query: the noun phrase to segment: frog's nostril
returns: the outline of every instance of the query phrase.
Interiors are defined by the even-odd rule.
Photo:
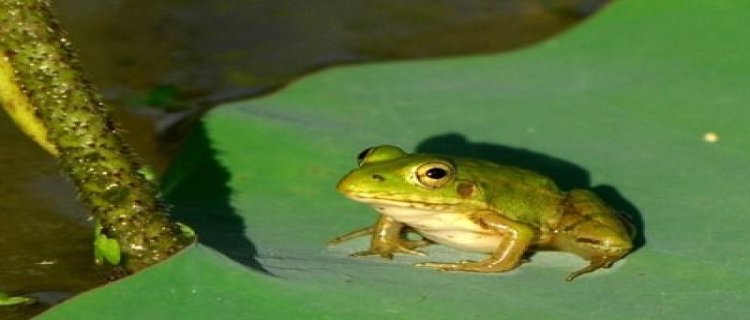
[[[382,176],[378,174],[374,174],[373,173],[372,178],[378,181],[379,182],[381,182],[385,180],[386,179]]]

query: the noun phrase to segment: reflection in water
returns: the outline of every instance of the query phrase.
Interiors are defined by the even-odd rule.
[[[67,297],[102,283],[105,278],[104,270],[94,266],[91,243],[92,226],[86,220],[86,211],[76,203],[71,184],[60,176],[56,161],[22,135],[19,130],[12,126],[5,113],[0,112],[0,135],[4,152],[0,153],[0,161],[3,179],[0,180],[0,291],[14,295],[26,295],[36,297],[41,302],[32,306],[0,307],[0,319],[24,319]]]

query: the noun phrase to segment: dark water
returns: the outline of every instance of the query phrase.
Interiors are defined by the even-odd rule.
[[[593,0],[529,0],[481,1],[416,0],[407,2],[374,0],[364,2],[289,0],[227,1],[57,0],[55,4],[62,23],[79,49],[84,66],[94,82],[117,110],[116,115],[127,131],[127,139],[145,159],[160,172],[167,167],[180,140],[190,129],[190,121],[209,108],[221,102],[254,96],[280,87],[305,73],[334,64],[498,52],[516,49],[554,35],[580,21],[606,2]],[[68,297],[101,284],[105,273],[92,265],[91,228],[85,209],[77,204],[70,184],[59,175],[55,160],[21,135],[4,114],[0,114],[0,175],[0,292],[37,296],[42,303],[32,306],[0,307],[0,319],[25,319]]]
[[[41,300],[36,306],[0,307],[0,319],[27,319],[27,314],[39,312],[51,304],[101,283],[105,275],[92,264],[91,243],[92,226],[86,221],[86,211],[74,202],[74,194],[70,185],[59,173],[55,160],[25,138],[16,128],[10,125],[10,121],[4,113],[0,113],[0,140],[4,144],[0,156],[0,168],[3,177],[0,181],[0,284],[0,291],[15,294],[31,295]]]

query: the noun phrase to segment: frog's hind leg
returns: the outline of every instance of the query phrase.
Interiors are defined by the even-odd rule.
[[[565,205],[564,212],[556,228],[550,244],[560,250],[574,253],[589,261],[589,265],[570,274],[566,279],[570,281],[583,274],[594,271],[600,268],[610,268],[612,264],[626,255],[632,250],[632,227],[630,231],[626,226],[627,222],[620,218],[613,209],[609,207],[597,196],[592,191],[577,189],[569,192]]]
[[[503,272],[511,270],[515,268],[523,262],[523,256],[529,246],[536,235],[534,230],[530,227],[524,224],[509,219],[490,211],[481,211],[473,214],[470,218],[480,224],[486,229],[499,236],[500,241],[498,246],[491,254],[489,258],[481,261],[470,261],[466,260],[455,263],[441,262],[425,262],[416,264],[415,266],[430,268],[446,271],[491,272]]]

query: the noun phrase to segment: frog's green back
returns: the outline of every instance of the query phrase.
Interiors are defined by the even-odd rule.
[[[476,182],[485,194],[485,198],[488,204],[508,218],[535,226],[539,226],[544,221],[555,221],[561,213],[560,203],[563,196],[555,184],[550,178],[529,170],[482,160],[460,158],[454,160],[459,172],[458,178]]]

